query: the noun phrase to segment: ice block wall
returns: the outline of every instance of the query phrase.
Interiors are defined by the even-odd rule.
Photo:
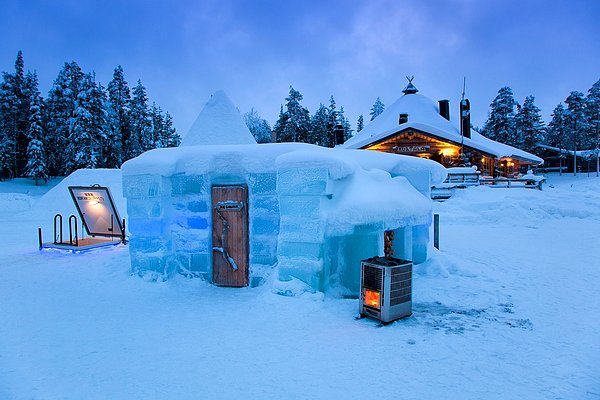
[[[316,290],[323,290],[323,259],[324,231],[323,220],[321,216],[321,202],[325,200],[327,195],[326,191],[328,176],[328,170],[324,167],[312,167],[308,166],[304,168],[283,166],[279,168],[277,176],[277,191],[279,198],[281,219],[277,253],[279,270],[279,279],[286,281],[294,277],[303,281]]]
[[[215,185],[248,185],[250,263],[255,265],[259,264],[273,265],[277,259],[277,236],[279,232],[279,204],[276,191],[276,173],[225,174],[214,171],[204,174],[189,174],[181,173],[168,177],[157,175],[144,175],[124,176],[123,181],[124,194],[127,199],[129,217],[130,249],[133,272],[143,276],[148,272],[157,273],[166,277],[178,272],[183,274],[204,277],[207,281],[211,279],[212,252],[211,187]]]
[[[267,173],[252,173],[248,175],[249,203],[250,259],[251,277],[253,274],[253,266],[260,265],[274,265],[277,261],[277,247],[278,237],[280,230],[280,217],[279,202],[276,189],[277,175],[274,171]]]
[[[129,248],[131,259],[132,271],[139,274],[149,271],[167,275],[170,266],[167,266],[166,260],[171,248],[170,237],[170,221],[165,217],[171,195],[171,183],[169,179],[160,175],[123,175],[123,193],[127,200],[127,209],[129,218],[127,228],[130,234]]]

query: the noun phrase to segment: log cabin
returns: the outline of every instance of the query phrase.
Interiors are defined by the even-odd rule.
[[[464,98],[460,103],[460,114],[459,123],[455,124],[450,117],[450,107],[448,99],[436,102],[421,94],[409,78],[409,83],[403,91],[403,95],[361,131],[339,147],[350,149],[362,149],[420,157],[436,161],[446,167],[477,166],[482,176],[505,177],[512,177],[520,173],[525,173],[529,168],[542,164],[543,159],[515,147],[494,141],[482,135],[470,126],[470,101]]]

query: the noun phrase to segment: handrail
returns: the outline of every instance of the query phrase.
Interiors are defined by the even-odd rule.
[[[61,214],[56,214],[54,218],[54,244],[61,243],[63,242],[63,219]],[[58,218],[60,229],[60,240],[61,241],[57,242],[58,237],[57,236],[57,220]]]
[[[69,217],[69,241],[70,245],[73,245],[73,227],[74,225],[75,237],[74,235],[75,241],[75,246],[78,246],[78,233],[77,222],[77,218],[74,214]],[[72,221],[74,221],[73,225]]]

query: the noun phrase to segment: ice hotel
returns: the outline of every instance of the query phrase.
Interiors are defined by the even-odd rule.
[[[315,290],[340,295],[358,294],[360,259],[383,254],[384,231],[394,231],[394,256],[420,263],[427,259],[430,248],[430,228],[432,221],[430,187],[443,181],[446,176],[446,169],[434,161],[407,156],[360,150],[332,149],[299,143],[257,144],[236,109],[223,92],[217,92],[211,97],[179,148],[158,149],[147,152],[123,165],[123,192],[127,200],[132,270],[140,275],[153,274],[164,279],[177,273],[201,277],[219,286],[254,286],[274,275],[281,281],[300,280]]]

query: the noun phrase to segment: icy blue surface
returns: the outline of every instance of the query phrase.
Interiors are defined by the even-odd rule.
[[[277,178],[276,173],[259,173],[257,174],[251,174],[248,178],[250,193],[251,191],[254,195],[269,194],[274,194],[276,190]]]
[[[133,271],[138,274],[155,273],[165,278],[177,272],[190,276],[200,276],[210,280],[212,267],[212,210],[211,187],[217,185],[246,185],[248,189],[249,258],[252,272],[254,265],[278,265],[278,276],[280,280],[300,279],[316,290],[329,290],[339,295],[357,295],[359,288],[361,259],[383,254],[383,225],[381,221],[374,224],[355,226],[352,235],[326,237],[326,211],[322,208],[332,200],[327,192],[330,179],[327,168],[309,165],[301,168],[283,168],[271,173],[245,173],[241,170],[234,173],[219,169],[206,174],[178,174],[168,177],[153,175],[124,176],[123,182],[129,216],[130,250]],[[427,260],[429,239],[429,224],[395,229],[394,256],[419,263]],[[406,178],[424,194],[429,192],[429,174],[407,171]]]
[[[429,232],[429,225],[419,225],[413,227],[413,244],[412,259],[414,263],[421,263],[427,260],[428,254]]]
[[[171,177],[172,193],[173,195],[192,194],[202,194],[207,193],[207,187],[205,184],[205,177],[202,175],[198,175],[176,174]]]
[[[277,179],[277,192],[281,195],[320,194],[324,193],[325,191],[328,178],[328,172],[326,168],[279,168]]]

